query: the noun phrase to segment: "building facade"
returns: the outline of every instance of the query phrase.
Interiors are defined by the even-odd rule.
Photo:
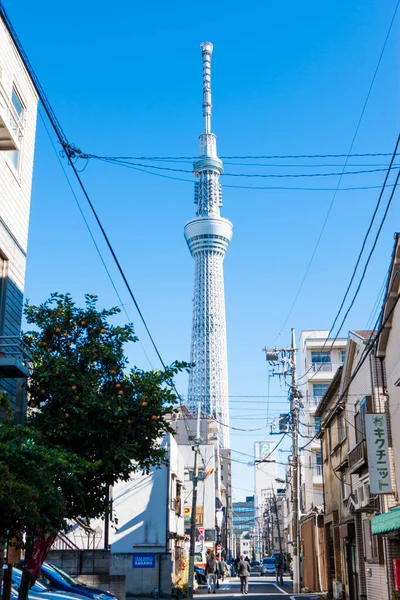
[[[202,413],[215,418],[219,424],[219,443],[222,448],[229,448],[229,410],[226,323],[223,263],[232,235],[232,223],[219,215],[222,204],[222,193],[219,178],[223,170],[222,161],[217,157],[216,137],[211,131],[211,78],[210,69],[213,47],[211,43],[206,42],[201,45],[203,61],[203,111],[205,130],[200,136],[200,145],[199,158],[194,162],[195,188],[196,217],[185,224],[185,237],[190,251],[195,261],[195,273],[191,354],[191,363],[195,365],[191,370],[189,378],[188,406],[195,415],[199,406]]]
[[[299,386],[302,396],[302,401],[304,408],[300,418],[301,422],[301,432],[303,436],[303,446],[307,444],[307,449],[302,456],[301,481],[301,513],[308,513],[316,507],[323,507],[322,459],[320,442],[315,436],[319,429],[320,423],[319,417],[315,418],[315,412],[318,405],[339,367],[343,365],[346,351],[347,339],[339,338],[335,340],[328,337],[329,333],[327,330],[309,330],[301,332],[298,357],[299,373]]]
[[[1,388],[9,397],[15,410],[15,420],[20,421],[25,412],[25,403],[22,383],[28,374],[26,353],[20,342],[20,334],[22,317],[32,180],[38,97],[31,79],[8,30],[6,22],[0,17],[0,366]]]
[[[256,523],[255,502],[254,496],[248,496],[244,502],[233,502],[232,514],[234,545],[234,555],[238,557],[241,553],[241,541],[247,535],[246,539],[249,540],[250,545],[249,546],[250,550],[249,555],[253,556],[254,546],[254,535]]]

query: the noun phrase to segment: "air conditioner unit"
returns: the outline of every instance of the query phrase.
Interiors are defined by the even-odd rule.
[[[343,590],[343,586],[342,582],[338,581],[333,581],[333,599],[336,600],[343,600],[344,596]]]

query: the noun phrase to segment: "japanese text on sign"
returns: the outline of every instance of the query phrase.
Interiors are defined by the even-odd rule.
[[[370,492],[373,494],[383,494],[392,492],[392,486],[390,472],[386,418],[385,414],[367,414],[365,416],[365,427],[367,442],[368,461],[370,481]]]

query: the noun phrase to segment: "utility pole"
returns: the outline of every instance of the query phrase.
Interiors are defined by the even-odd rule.
[[[300,594],[300,571],[299,548],[299,521],[300,519],[299,508],[299,410],[300,396],[297,384],[296,375],[296,356],[297,350],[296,346],[295,331],[292,327],[291,334],[291,348],[285,348],[263,349],[266,353],[266,361],[276,367],[282,365],[283,371],[273,371],[273,375],[283,376],[284,378],[291,373],[290,394],[291,427],[293,444],[293,454],[292,509],[293,553],[293,594]]]
[[[194,567],[195,549],[196,527],[197,490],[198,484],[198,472],[199,446],[201,441],[200,432],[200,403],[199,401],[197,419],[197,427],[196,436],[194,440],[195,444],[193,447],[194,455],[194,469],[193,480],[192,503],[190,537],[189,567],[188,582],[188,599],[192,600],[194,591],[193,582],[194,584]]]
[[[298,432],[299,396],[296,377],[296,348],[295,331],[292,327],[292,377],[291,400],[292,427],[293,445],[293,484],[292,488],[293,492],[293,594],[300,593],[300,571],[299,548],[298,539],[299,541],[299,491],[298,487],[299,479],[299,459]]]

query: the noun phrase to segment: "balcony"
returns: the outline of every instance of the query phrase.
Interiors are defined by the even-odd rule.
[[[313,377],[313,374],[322,373],[329,373],[334,374],[339,368],[343,366],[343,363],[321,362],[313,362],[310,366],[310,378]]]
[[[367,455],[367,449],[365,440],[361,440],[348,454],[348,460],[349,470],[350,474],[357,474],[361,472],[368,464]]]
[[[29,377],[29,364],[32,363],[32,359],[28,352],[27,348],[18,336],[0,336],[0,378],[25,378]]]
[[[1,82],[0,83],[0,151],[14,151],[20,149],[20,142],[23,132],[23,119],[18,114],[12,103],[10,98]]]
[[[313,468],[313,477],[312,479],[313,485],[322,485],[323,481],[322,477],[323,475],[323,466],[321,465],[314,465]]]

